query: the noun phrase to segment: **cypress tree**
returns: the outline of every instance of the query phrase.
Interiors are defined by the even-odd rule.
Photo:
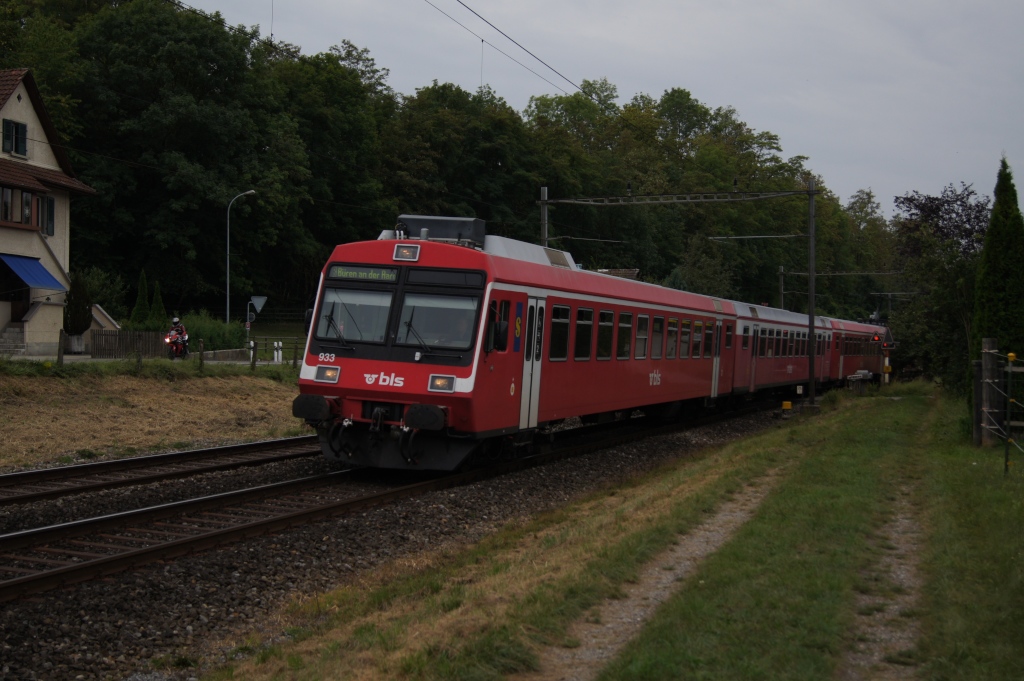
[[[146,279],[145,271],[141,270],[139,280],[137,298],[134,307],[131,312],[130,321],[136,328],[140,328],[147,323],[149,315],[148,289]]]
[[[70,288],[65,298],[64,319],[64,330],[70,335],[82,335],[92,324],[92,303],[85,279],[74,272],[70,277]]]
[[[1024,357],[1024,218],[1021,213],[1011,171],[1004,156],[1001,162],[994,194],[994,201],[979,266],[972,334],[974,341],[973,356],[978,357],[982,338],[997,338],[1000,353],[1014,352]]]
[[[153,286],[153,296],[149,311],[147,326],[152,330],[163,330],[169,326],[168,317],[165,307],[162,300],[159,281],[156,281]]]

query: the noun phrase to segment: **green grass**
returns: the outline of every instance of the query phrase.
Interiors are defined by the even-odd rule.
[[[787,445],[800,453],[800,462],[732,541],[707,560],[673,599],[665,604],[643,632],[599,678],[603,679],[713,678],[718,679],[823,679],[831,676],[851,620],[855,587],[872,551],[868,539],[882,521],[891,502],[895,482],[913,465],[914,448],[928,415],[926,398],[898,401],[860,400],[837,419],[821,418],[790,431]],[[890,427],[878,427],[883,419]]]
[[[965,440],[953,409],[946,408],[940,427],[941,438],[955,445],[935,448],[930,454],[926,483],[929,519],[932,530],[924,567],[928,578],[923,609],[926,613],[923,649],[927,679],[1024,679],[1024,495],[1024,459],[1014,448],[1011,458],[1015,463],[1009,475],[1003,476],[1003,447],[985,450],[972,447]]]

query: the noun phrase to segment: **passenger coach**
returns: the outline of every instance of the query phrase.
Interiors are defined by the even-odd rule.
[[[530,440],[538,428],[574,416],[591,422],[643,409],[669,418],[687,405],[711,403],[721,397],[807,383],[807,315],[683,292],[578,269],[570,254],[485,233],[483,220],[403,215],[394,230],[383,232],[378,240],[337,246],[323,271],[292,413],[316,427],[326,457],[357,466],[452,471],[473,456],[499,455]],[[865,341],[883,328],[819,317],[816,332],[819,382],[842,380],[843,366],[881,372],[881,354]],[[863,355],[846,354],[853,348],[872,351]]]

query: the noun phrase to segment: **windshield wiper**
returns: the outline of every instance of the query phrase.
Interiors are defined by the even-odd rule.
[[[355,348],[349,344],[345,338],[343,333],[334,318],[333,309],[333,305],[327,317],[326,317],[329,327],[333,327],[338,334],[338,338],[341,343],[339,347],[346,350],[355,351]]]
[[[406,342],[408,339],[408,331],[411,332],[422,347],[424,354],[433,354],[422,337],[414,327],[412,323],[416,310],[414,306],[411,311],[409,319],[405,323],[407,330]]]

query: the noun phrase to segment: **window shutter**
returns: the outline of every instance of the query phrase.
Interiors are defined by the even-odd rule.
[[[55,221],[54,217],[55,209],[55,199],[52,197],[45,197],[45,218],[44,227],[45,233],[49,236],[53,236],[55,232]]]
[[[3,123],[3,141],[2,152],[11,152],[13,149],[14,127],[13,122],[4,118]]]
[[[15,153],[23,156],[27,156],[27,124],[21,123],[14,123],[15,137],[14,143]]]

